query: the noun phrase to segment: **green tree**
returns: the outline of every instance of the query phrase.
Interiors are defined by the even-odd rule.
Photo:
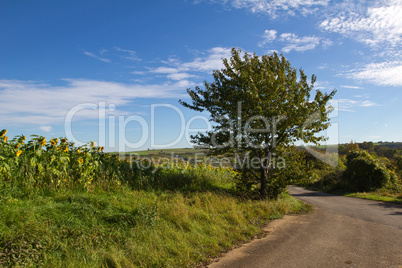
[[[233,153],[249,161],[241,167],[258,178],[260,185],[260,196],[264,199],[268,197],[267,187],[271,185],[268,180],[273,180],[270,171],[275,168],[277,153],[298,140],[317,143],[325,138],[316,134],[329,126],[329,114],[332,109],[327,109],[328,102],[334,96],[335,90],[328,94],[316,89],[314,97],[310,95],[317,77],[313,75],[309,84],[304,71],[300,69],[298,78],[296,69],[291,67],[290,63],[283,55],[279,56],[275,53],[260,57],[255,54],[251,55],[246,53],[241,57],[241,51],[233,48],[231,59],[223,59],[224,68],[213,72],[214,83],[204,82],[205,88],[186,89],[193,102],[178,101],[184,106],[197,111],[209,111],[213,130],[191,136],[193,142],[205,148],[209,149],[212,154]]]
[[[359,150],[359,144],[352,140],[351,141],[348,145],[347,148],[348,148],[348,152],[351,152]]]

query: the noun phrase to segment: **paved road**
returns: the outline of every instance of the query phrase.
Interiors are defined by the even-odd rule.
[[[305,215],[295,216],[285,216],[284,219],[273,221],[267,226],[268,236],[262,239],[258,239],[232,251],[207,267],[246,267],[250,268],[261,267],[402,267],[402,206],[367,200],[337,196],[311,191],[301,188],[291,186],[288,191],[295,197],[314,206],[314,212]]]

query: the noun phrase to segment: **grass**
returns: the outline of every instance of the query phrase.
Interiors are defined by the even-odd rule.
[[[75,192],[57,193],[52,196],[40,196],[34,199],[2,199],[0,206],[0,249],[3,265],[9,265],[55,267],[191,267],[204,262],[239,243],[247,241],[260,232],[263,224],[272,219],[280,218],[284,214],[308,210],[308,206],[285,194],[278,201],[262,201],[242,200],[225,192],[195,192],[191,193],[173,192],[141,191],[125,188],[120,191],[112,193],[101,193]]]
[[[0,267],[191,267],[200,265],[234,246],[246,241],[261,233],[261,228],[267,221],[281,217],[285,214],[307,212],[310,207],[285,194],[275,201],[264,201],[243,199],[233,194],[234,177],[239,174],[231,168],[216,168],[203,164],[192,165],[177,162],[154,164],[143,159],[121,159],[116,155],[105,154],[92,142],[85,146],[77,147],[63,138],[48,141],[43,137],[34,136],[29,142],[22,134],[10,141],[5,136],[7,130],[2,130],[0,137]]]
[[[135,151],[126,153],[128,155],[132,154],[135,155],[162,155],[172,155],[170,154],[178,155],[182,155],[189,154],[193,155],[197,153],[204,153],[204,150],[200,149],[188,148],[176,148],[172,149],[160,149],[162,150],[155,149],[139,151]]]
[[[378,190],[380,191],[365,193],[366,192],[360,193],[361,192],[353,193],[345,193],[344,196],[353,197],[371,200],[391,203],[398,204],[402,204],[402,194],[400,193],[398,194],[386,191],[384,191]]]
[[[301,186],[311,190],[324,192],[327,193],[344,196],[365,199],[390,203],[397,204],[402,204],[402,193],[399,192],[399,193],[389,189],[380,189],[376,191],[372,192],[352,192],[336,188],[337,189],[325,188],[327,189],[316,187],[317,186],[305,185],[301,185]]]

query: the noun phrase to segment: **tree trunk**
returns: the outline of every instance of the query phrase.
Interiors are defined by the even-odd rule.
[[[264,200],[268,198],[267,191],[267,177],[268,169],[267,169],[262,166],[263,167],[260,167],[261,176],[260,177],[260,193],[261,199],[265,199]]]

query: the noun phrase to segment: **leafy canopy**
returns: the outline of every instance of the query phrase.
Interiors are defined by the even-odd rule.
[[[336,91],[327,94],[317,90],[313,99],[311,101],[311,94],[316,78],[314,74],[311,79],[311,83],[307,83],[307,78],[303,70],[299,71],[300,75],[298,79],[296,69],[292,68],[289,62],[283,55],[279,56],[275,53],[259,57],[255,54],[251,55],[247,53],[241,58],[241,51],[233,48],[231,59],[223,59],[224,69],[213,71],[214,83],[204,82],[205,89],[197,88],[187,90],[193,102],[189,103],[180,100],[180,104],[197,111],[209,111],[213,124],[213,130],[205,133],[200,133],[192,137],[197,144],[206,146],[216,152],[236,150],[250,150],[256,152],[262,149],[271,151],[275,149],[277,145],[284,145],[291,144],[297,140],[317,143],[325,138],[315,134],[329,127],[329,114],[331,110],[327,108],[327,104]]]
[[[296,70],[283,55],[279,56],[275,53],[259,57],[255,54],[251,55],[247,53],[242,54],[240,50],[233,48],[231,59],[223,59],[224,68],[213,72],[213,83],[204,82],[205,89],[198,88],[186,90],[191,98],[191,103],[179,100],[181,104],[193,110],[209,112],[213,127],[211,131],[191,136],[193,142],[204,148],[208,148],[212,154],[218,154],[230,152],[249,156],[253,165],[243,165],[242,169],[249,170],[243,174],[252,172],[261,182],[260,193],[263,198],[267,198],[269,184],[267,180],[273,177],[268,174],[275,155],[298,140],[317,143],[325,138],[316,134],[329,127],[329,114],[332,110],[327,108],[327,104],[337,91],[333,91],[329,94],[316,90],[314,96],[310,95],[316,80],[315,74],[311,78],[310,84],[303,70],[299,70],[299,78]],[[280,188],[286,187],[282,182]]]

